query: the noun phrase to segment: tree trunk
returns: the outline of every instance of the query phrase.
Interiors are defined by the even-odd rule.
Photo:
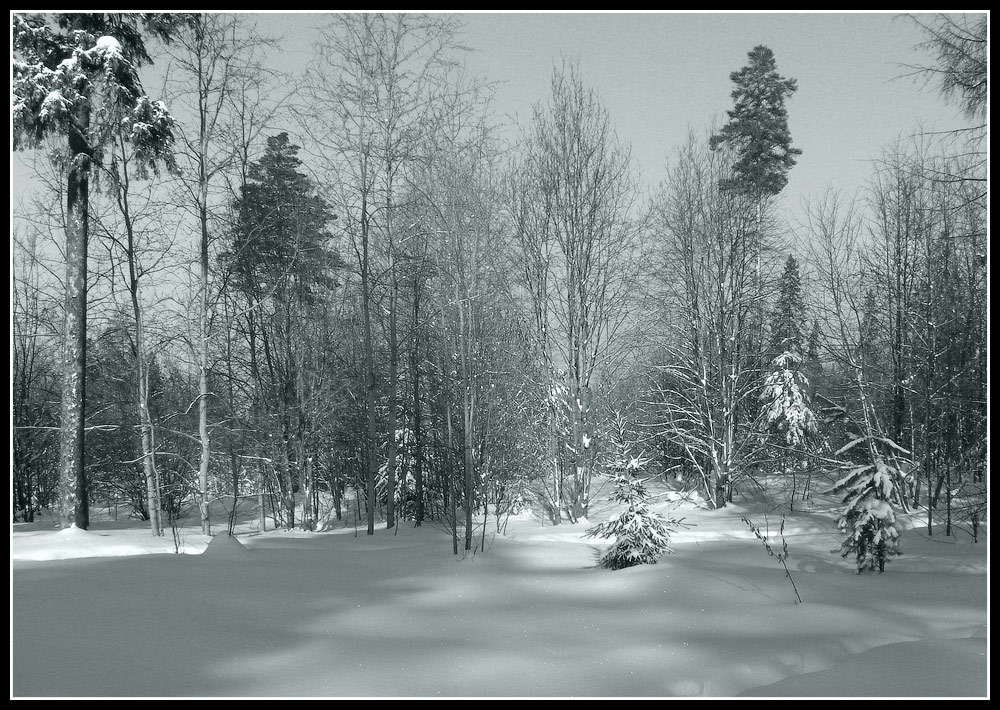
[[[85,421],[87,304],[88,287],[87,282],[90,160],[89,149],[81,135],[71,130],[69,138],[70,153],[73,161],[68,178],[66,240],[65,320],[61,431],[60,498],[60,526],[64,528],[75,525],[83,530],[89,528],[89,511],[85,459]],[[89,109],[83,109],[82,125],[89,125]]]
[[[144,320],[139,298],[140,289],[135,237],[128,199],[128,179],[127,172],[123,167],[121,191],[119,193],[119,203],[126,229],[130,298],[133,311],[135,334],[135,350],[137,383],[136,388],[136,404],[140,427],[140,441],[146,487],[147,506],[151,531],[155,537],[164,534],[160,514],[160,499],[155,464],[152,421],[149,409],[149,370],[147,345],[145,337]]]
[[[470,550],[472,546],[473,528],[473,518],[475,495],[475,473],[473,427],[475,412],[475,395],[470,381],[467,386],[464,404],[464,450],[466,527],[465,536],[465,549]]]
[[[375,527],[376,484],[377,470],[376,387],[371,315],[371,296],[367,202],[367,194],[362,196],[361,216],[362,256],[360,265],[362,288],[362,310],[364,333],[364,367],[366,382],[366,429],[367,439],[365,445],[367,512],[367,535],[374,535]]]
[[[419,293],[414,293],[414,345],[411,354],[411,368],[413,379],[413,421],[414,443],[414,471],[416,504],[415,509],[415,526],[421,526],[424,515],[424,490],[421,421],[421,411],[419,345]]]
[[[447,479],[448,498],[450,499],[450,522],[453,544],[453,554],[458,556],[457,506],[454,481],[454,474],[452,462],[453,444],[453,432],[451,410],[451,405],[447,403],[446,408],[447,431],[446,464],[445,468]]]
[[[210,456],[210,439],[208,423],[208,399],[210,395],[208,380],[209,357],[208,352],[208,309],[209,239],[207,205],[207,177],[203,177],[202,186],[202,201],[200,205],[201,226],[199,256],[199,303],[198,350],[199,390],[198,423],[199,439],[201,447],[198,482],[198,500],[201,523],[202,534],[211,536],[208,483]]]
[[[311,531],[316,528],[316,512],[313,506],[314,483],[313,478],[314,474],[313,469],[313,456],[306,456],[304,453],[300,454],[303,468],[303,501],[302,530]]]
[[[398,444],[396,432],[397,426],[397,388],[398,366],[398,347],[396,327],[396,304],[398,287],[390,258],[390,267],[393,291],[390,297],[389,314],[389,354],[387,432],[386,483],[386,528],[391,529],[396,525],[395,516],[396,471]]]
[[[393,229],[393,203],[391,190],[386,196],[385,213],[385,226],[388,242],[387,249],[388,267],[391,289],[389,300],[389,357],[388,390],[386,486],[386,529],[395,527],[395,507],[397,448],[397,394],[398,360],[397,309],[399,294],[399,281],[396,271],[396,259]],[[395,173],[390,163],[386,170],[390,174]]]
[[[144,471],[151,532],[155,536],[163,536],[163,530],[161,517],[159,489],[155,465],[155,452],[152,423],[149,411],[148,380],[148,371],[147,367],[141,367],[139,374],[140,383],[137,402],[140,416],[140,431]]]

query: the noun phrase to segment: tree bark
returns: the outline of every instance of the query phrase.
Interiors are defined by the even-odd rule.
[[[411,352],[411,369],[413,380],[413,418],[414,454],[415,504],[415,526],[421,526],[424,515],[424,485],[423,474],[421,393],[420,388],[420,335],[419,314],[420,294],[419,285],[415,289],[413,304],[414,342]]]
[[[203,174],[201,178],[201,201],[199,205],[200,218],[198,331],[197,336],[199,384],[198,411],[198,430],[201,449],[198,478],[198,500],[202,534],[211,535],[208,481],[211,447],[208,420],[208,400],[210,395],[208,379],[209,359],[208,351],[209,255],[209,236],[207,206],[208,178]]]
[[[74,525],[85,530],[89,527],[89,508],[85,459],[85,416],[88,284],[87,280],[89,225],[89,182],[91,166],[90,149],[82,135],[73,129],[68,137],[72,165],[68,176],[66,242],[65,318],[61,434],[60,497],[60,526],[64,528]],[[79,123],[84,126],[89,125],[90,108],[83,108]]]

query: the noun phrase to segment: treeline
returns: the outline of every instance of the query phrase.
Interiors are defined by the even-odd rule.
[[[221,495],[257,502],[280,526],[314,529],[345,518],[394,527],[400,520],[448,522],[457,545],[472,548],[473,515],[497,517],[532,505],[555,523],[586,517],[611,448],[609,432],[624,421],[664,475],[722,507],[737,496],[778,493],[793,504],[844,472],[849,490],[866,491],[865,471],[889,471],[890,487],[876,489],[893,507],[943,509],[949,524],[985,516],[987,406],[987,262],[984,130],[887,147],[864,194],[850,200],[833,193],[793,224],[777,201],[796,158],[785,106],[796,90],[766,46],[752,49],[747,66],[732,74],[734,102],[726,124],[693,136],[670,156],[668,178],[647,196],[602,104],[572,63],[553,69],[550,91],[512,146],[501,141],[488,85],[463,74],[459,23],[450,15],[329,15],[312,61],[297,77],[282,77],[266,65],[270,44],[240,15],[74,14],[49,19],[14,15],[15,148],[34,148],[46,192],[22,212],[12,245],[13,502],[15,519],[31,520],[41,508],[59,508],[61,524],[85,526],[95,501],[116,501],[161,534],[170,521],[198,510],[206,534],[231,521],[210,520],[209,502]],[[136,72],[151,56],[164,77],[162,102],[146,98]],[[965,88],[947,88],[977,120],[986,110]],[[967,24],[966,56],[978,53],[979,25]],[[941,54],[933,66],[947,70],[954,54]]]

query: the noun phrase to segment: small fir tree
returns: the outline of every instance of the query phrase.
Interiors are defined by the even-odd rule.
[[[661,556],[672,552],[669,546],[671,531],[680,525],[681,521],[665,519],[657,513],[649,509],[649,495],[644,480],[637,475],[648,464],[648,459],[641,457],[631,457],[623,420],[619,417],[615,421],[616,431],[612,439],[613,454],[605,469],[613,479],[614,487],[611,500],[625,507],[606,521],[587,530],[586,536],[613,539],[614,543],[601,555],[600,565],[615,570],[643,564],[655,564]]]
[[[810,406],[809,383],[802,371],[802,358],[798,353],[786,351],[772,361],[773,370],[766,379],[760,398],[762,402],[761,416],[766,438],[775,447],[775,459],[784,473],[791,475],[792,490],[789,503],[792,510],[799,485],[797,469],[806,469],[809,441],[818,431],[817,419]],[[811,486],[811,476],[806,474],[801,491],[803,501],[809,498]]]
[[[808,380],[800,370],[802,359],[798,354],[791,352],[784,352],[773,360],[774,371],[765,379],[765,385],[760,397],[763,403],[763,414],[765,423],[769,430],[780,434],[786,446],[797,449],[801,448],[807,438],[817,431],[817,420],[810,407],[810,399],[808,393]]]
[[[901,554],[898,543],[898,533],[895,527],[895,516],[891,500],[895,489],[896,470],[882,458],[877,458],[875,462],[854,468],[834,486],[833,492],[843,494],[844,511],[838,520],[838,525],[842,533],[841,552],[843,557],[855,555],[858,574],[866,570],[871,572],[878,568],[880,573],[884,571],[885,563],[890,556]]]

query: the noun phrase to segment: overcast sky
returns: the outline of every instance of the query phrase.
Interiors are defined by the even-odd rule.
[[[690,128],[702,134],[732,106],[730,74],[746,65],[749,51],[761,43],[774,51],[780,74],[798,81],[798,90],[787,104],[793,144],[803,151],[785,194],[792,204],[831,185],[851,192],[869,178],[871,162],[891,141],[919,130],[946,129],[963,124],[957,107],[946,104],[936,90],[909,76],[907,65],[929,63],[930,57],[916,46],[926,38],[912,20],[889,12],[705,13],[595,13],[462,12],[465,29],[461,40],[474,51],[466,58],[472,74],[497,82],[497,110],[514,116],[527,126],[532,105],[547,98],[553,66],[565,59],[578,61],[584,83],[594,89],[607,108],[620,139],[630,146],[648,184],[662,180],[666,157],[685,141]],[[294,38],[292,57],[306,57],[312,28],[327,20],[320,14],[271,17],[265,26]]]
[[[935,88],[908,76],[908,65],[929,63],[931,58],[916,47],[926,37],[912,20],[889,12],[705,13],[611,13],[607,12],[525,13],[461,13],[465,28],[460,40],[473,50],[466,58],[471,74],[497,83],[496,104],[498,113],[514,116],[526,127],[534,104],[547,99],[553,67],[565,58],[579,63],[583,82],[594,90],[607,108],[619,138],[630,147],[648,186],[658,183],[665,174],[665,160],[684,142],[691,128],[701,135],[732,106],[730,74],[745,66],[754,46],[764,44],[774,51],[780,74],[798,81],[798,90],[787,103],[793,144],[803,151],[784,194],[790,208],[831,186],[850,192],[864,184],[871,172],[870,161],[894,140],[921,130],[947,129],[963,124],[957,107],[946,104]],[[315,13],[270,13],[261,26],[269,35],[285,37],[282,68],[295,72],[307,61],[319,27],[331,18]]]

